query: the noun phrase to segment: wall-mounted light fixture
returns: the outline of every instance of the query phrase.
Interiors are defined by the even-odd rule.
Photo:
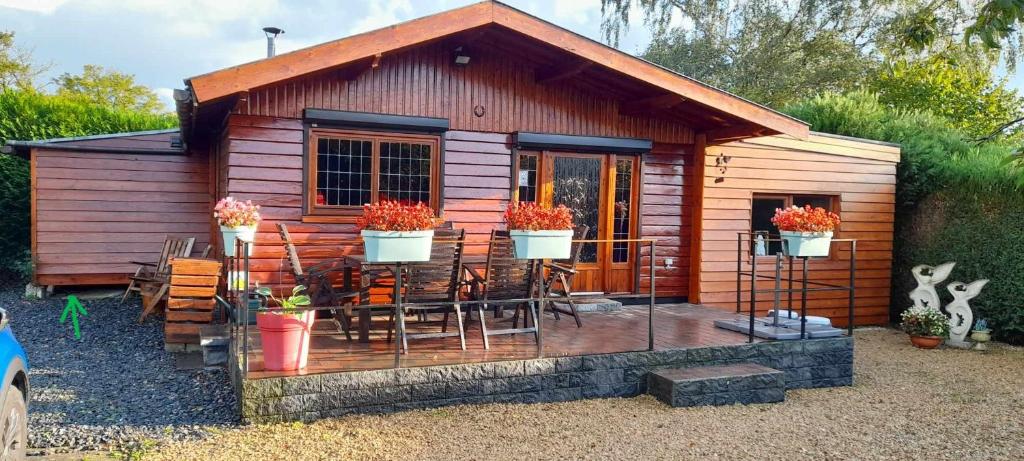
[[[466,66],[470,61],[470,57],[465,51],[461,45],[455,49],[454,63],[459,66]]]

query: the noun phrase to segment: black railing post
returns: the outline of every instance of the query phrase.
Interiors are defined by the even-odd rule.
[[[742,255],[743,251],[742,242],[743,232],[737,232],[737,256],[736,260],[737,268],[736,275],[737,273],[736,286],[736,312],[737,314],[741,313],[742,273]]]
[[[754,343],[754,332],[757,291],[756,285],[757,277],[757,256],[756,251],[751,253],[751,279],[750,302],[748,341],[750,343]]]
[[[534,317],[538,348],[538,358],[544,358],[544,348],[542,327],[545,304],[545,289],[543,260],[539,259],[534,261],[537,273],[538,297],[538,304],[535,310],[531,309]],[[524,327],[526,320],[524,317]]]
[[[243,282],[243,294],[242,298],[243,314],[243,354],[243,377],[247,377],[249,369],[248,364],[248,350],[249,303],[250,294],[249,291],[249,272],[250,268],[249,247],[249,242],[236,240],[236,258],[238,255],[238,245],[241,249],[244,260],[244,267],[242,276]],[[238,242],[242,243],[239,246]]]
[[[649,276],[650,280],[649,307],[649,325],[648,350],[654,351],[654,321],[653,317],[655,309],[656,297],[655,278],[655,248],[656,242],[652,239],[649,243],[650,251],[650,266],[649,268],[650,272]]]
[[[801,310],[801,333],[800,340],[806,339],[807,294],[808,272],[808,257],[801,257],[803,261],[802,271]]]
[[[393,324],[396,333],[395,338],[395,345],[394,368],[400,368],[400,361],[401,351],[404,334],[404,313],[402,303],[402,283],[401,262],[396,262],[394,272],[394,285],[393,302],[395,311]]]
[[[848,335],[852,337],[854,326],[855,291],[856,275],[856,263],[857,241],[852,239],[851,244],[851,248],[849,274],[848,314]]]

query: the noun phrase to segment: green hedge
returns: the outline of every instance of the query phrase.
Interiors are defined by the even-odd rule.
[[[1024,225],[1024,201],[1018,197],[989,194],[964,193],[954,188],[928,196],[907,218],[897,235],[896,259],[904,265],[894,272],[894,307],[908,307],[911,302],[907,294],[917,285],[907,267],[916,264],[936,265],[950,261],[956,262],[956,266],[949,280],[940,287],[939,293],[944,305],[953,300],[945,286],[948,282],[957,281],[970,282],[980,279],[990,279],[980,296],[970,302],[975,311],[976,318],[988,318],[998,339],[1017,344],[1024,344]]]
[[[901,144],[902,158],[897,170],[897,184],[891,318],[895,322],[902,311],[912,304],[907,293],[916,286],[909,269],[918,264],[934,265],[949,261],[958,263],[950,279],[968,282],[982,278],[992,280],[972,303],[982,317],[990,318],[996,339],[1024,344],[1024,225],[1024,200],[1018,187],[1020,170],[1004,165],[1002,161],[1015,147],[995,142],[977,146],[944,120],[929,113],[893,110],[881,104],[875,96],[863,91],[845,95],[828,94],[812,98],[787,108],[786,112],[810,123],[813,130]],[[947,303],[952,298],[944,285],[939,290]]]
[[[62,97],[29,91],[2,90],[0,94],[0,145],[9,140],[31,140],[170,128],[176,126],[177,120],[172,114],[155,115],[107,108],[75,101]],[[24,277],[29,270],[30,214],[30,183],[28,163],[23,159],[0,154],[0,208],[4,215],[0,223],[0,279],[9,278],[13,275],[19,278]]]

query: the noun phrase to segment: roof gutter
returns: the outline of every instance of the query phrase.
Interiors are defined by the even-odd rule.
[[[179,120],[179,124],[183,148],[187,150],[188,145],[195,128],[195,111],[197,106],[195,103],[196,100],[190,84],[186,81],[186,89],[174,89],[173,96],[175,102],[176,112]]]

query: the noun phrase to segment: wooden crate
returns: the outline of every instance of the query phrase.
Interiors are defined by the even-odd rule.
[[[213,260],[188,258],[176,258],[171,261],[171,284],[168,294],[165,322],[165,343],[198,345],[200,340],[199,330],[215,321],[214,314],[216,303],[214,296],[217,290],[221,269],[221,263]]]

